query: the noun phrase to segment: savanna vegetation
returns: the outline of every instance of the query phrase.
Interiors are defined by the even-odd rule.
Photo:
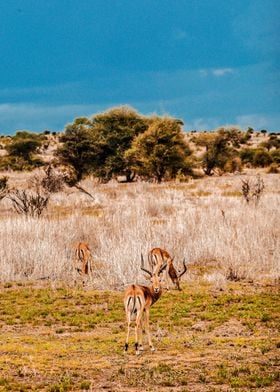
[[[194,132],[183,134],[181,121],[169,117],[143,116],[131,108],[121,107],[87,118],[78,118],[61,133],[44,132],[40,135],[21,130],[14,137],[1,137],[0,215],[0,391],[101,391],[225,391],[252,390],[275,391],[280,387],[279,362],[279,340],[280,218],[279,135],[250,129],[242,131],[235,127],[221,128],[212,132]],[[182,292],[176,290],[166,291],[151,309],[151,329],[156,352],[152,353],[147,348],[140,357],[135,356],[132,344],[127,355],[123,354],[126,324],[122,299],[124,287],[132,283],[148,284],[140,270],[141,252],[145,257],[152,247],[164,247],[174,258],[174,265],[179,270],[184,258],[188,269],[181,282]],[[93,279],[83,287],[73,266],[74,248],[78,241],[86,241],[91,247],[93,258]]]
[[[177,118],[141,115],[133,108],[123,105],[95,115],[89,118],[83,117],[75,119],[73,123],[66,126],[64,131],[58,134],[47,131],[37,134],[26,131],[18,131],[14,137],[3,137],[1,142],[2,152],[0,163],[0,169],[21,170],[31,170],[47,162],[65,169],[68,174],[68,183],[73,185],[90,175],[104,183],[122,176],[124,181],[131,182],[136,179],[160,182],[167,180],[178,179],[184,180],[190,176],[194,177],[200,174],[210,175],[241,171],[245,167],[269,167],[272,173],[279,171],[280,138],[278,133],[269,134],[264,130],[257,132],[250,128],[244,131],[236,127],[222,127],[212,132],[198,132],[194,131],[187,134],[183,132],[183,122]]]

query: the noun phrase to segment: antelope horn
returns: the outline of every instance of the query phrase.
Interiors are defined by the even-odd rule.
[[[145,268],[144,267],[144,259],[142,253],[141,254],[141,270],[142,270],[147,273],[148,273],[149,276],[152,276],[152,273]]]
[[[158,273],[159,276],[161,272],[167,267],[167,263],[165,263],[160,269]]]
[[[178,279],[187,271],[187,267],[185,263],[185,259],[184,258],[183,263],[184,269],[183,270],[178,277]]]

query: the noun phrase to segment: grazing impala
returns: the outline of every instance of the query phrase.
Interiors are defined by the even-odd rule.
[[[184,259],[183,262],[183,271],[178,274],[173,264],[173,260],[167,251],[163,249],[159,248],[153,248],[148,254],[148,260],[151,267],[154,273],[158,272],[163,264],[166,263],[167,267],[164,273],[165,275],[165,279],[166,289],[169,290],[168,275],[179,291],[181,291],[179,280],[182,276],[187,270],[186,264]]]
[[[128,344],[131,321],[135,321],[135,345],[136,355],[139,355],[143,348],[143,328],[147,335],[149,344],[151,351],[155,351],[151,338],[149,328],[149,316],[150,308],[160,297],[162,293],[161,282],[159,275],[166,267],[166,264],[163,264],[160,269],[158,274],[155,274],[144,268],[144,262],[142,254],[141,257],[141,269],[148,274],[151,284],[150,286],[132,285],[127,288],[124,295],[124,303],[128,327],[125,345],[125,353],[128,349]],[[139,341],[137,340],[139,335]]]
[[[80,242],[76,245],[75,252],[75,256],[74,267],[75,269],[83,278],[87,276],[92,280],[92,276],[93,268],[92,264],[93,260],[90,249],[88,244],[84,242]],[[84,281],[83,279],[83,283],[84,285]]]

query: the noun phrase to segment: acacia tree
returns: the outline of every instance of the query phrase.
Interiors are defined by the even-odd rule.
[[[57,156],[61,163],[70,167],[74,172],[74,178],[76,182],[81,180],[85,175],[92,174],[104,182],[109,181],[112,177],[125,174],[127,181],[132,181],[134,177],[133,171],[125,157],[125,152],[131,145],[133,139],[140,133],[146,130],[148,126],[148,119],[140,115],[132,108],[125,106],[111,109],[103,113],[97,115],[90,119],[86,118],[80,118],[75,120],[73,124],[68,125],[64,134],[60,139],[64,144],[57,152]]]
[[[186,158],[190,156],[191,152],[184,139],[184,136],[180,126],[183,123],[173,118],[159,118],[157,117],[150,120],[149,128],[133,140],[132,147],[126,153],[126,158],[129,163],[140,176],[147,179],[152,178],[159,182],[166,178],[174,178],[178,172],[189,172],[189,167]]]
[[[226,129],[221,127],[216,133],[208,134],[203,134],[198,137],[195,141],[197,145],[204,146],[206,150],[204,156],[203,154],[202,163],[203,169],[206,175],[212,175],[215,168],[227,171],[227,167],[234,167],[237,165],[229,165],[228,162],[238,158],[238,153],[235,147],[239,147],[241,138],[242,138],[242,133],[238,130],[234,128]]]
[[[60,140],[63,144],[56,152],[56,156],[61,164],[65,165],[69,169],[71,173],[68,177],[68,184],[73,185],[80,181],[85,176],[91,173],[91,163],[94,158],[94,147],[92,143],[91,132],[91,124],[89,120],[83,117],[84,118],[78,118],[71,124],[66,127],[65,133],[61,136]]]
[[[92,122],[92,127],[91,132],[92,140],[95,146],[95,158],[92,162],[93,172],[97,177],[104,181],[108,181],[113,177],[120,175],[125,175],[127,183],[133,181],[135,174],[129,162],[125,157],[125,153],[131,146],[133,139],[146,130],[148,126],[148,119],[140,115],[133,109],[127,106],[114,108],[93,117]]]

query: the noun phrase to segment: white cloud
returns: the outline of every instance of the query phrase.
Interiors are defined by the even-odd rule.
[[[234,72],[235,71],[231,68],[218,68],[216,69],[212,69],[211,72],[213,75],[219,77],[224,76],[228,74],[233,74]]]
[[[180,29],[176,30],[173,34],[173,38],[176,40],[180,41],[185,40],[187,39],[189,35],[188,34],[185,30]]]
[[[33,104],[29,103],[25,104],[17,104],[6,103],[4,104],[0,104],[0,134],[4,133],[14,133],[16,130],[25,129],[33,131],[42,131],[46,129],[53,130],[62,130],[66,124],[72,121],[76,117],[85,116],[89,116],[92,114],[101,110],[100,106],[88,104],[86,105],[55,105]]]
[[[198,71],[198,73],[201,77],[205,77],[208,76],[209,73],[208,70],[204,69],[202,69]]]
[[[279,131],[280,117],[280,115],[276,114],[267,115],[261,114],[244,114],[246,115],[241,115],[236,117],[236,121],[240,126],[242,128],[252,127],[256,129],[266,129],[270,130]]]
[[[249,127],[251,127],[257,130],[266,129],[270,131],[279,131],[280,115],[276,114],[267,115],[261,114],[247,114],[243,115],[240,115],[233,119],[232,123],[227,122],[221,117],[208,117],[194,118],[189,121],[185,124],[185,130],[214,130],[221,127],[229,127],[233,126],[245,130]]]
[[[220,126],[221,124],[221,119],[212,117],[206,117],[204,118],[195,118],[185,124],[185,129],[188,130],[199,130],[197,131],[206,130],[212,130]]]
[[[207,69],[201,69],[197,71],[200,77],[205,77],[209,76],[222,77],[230,74],[234,74],[236,71],[235,69],[231,68],[216,68],[214,69],[211,68]]]

